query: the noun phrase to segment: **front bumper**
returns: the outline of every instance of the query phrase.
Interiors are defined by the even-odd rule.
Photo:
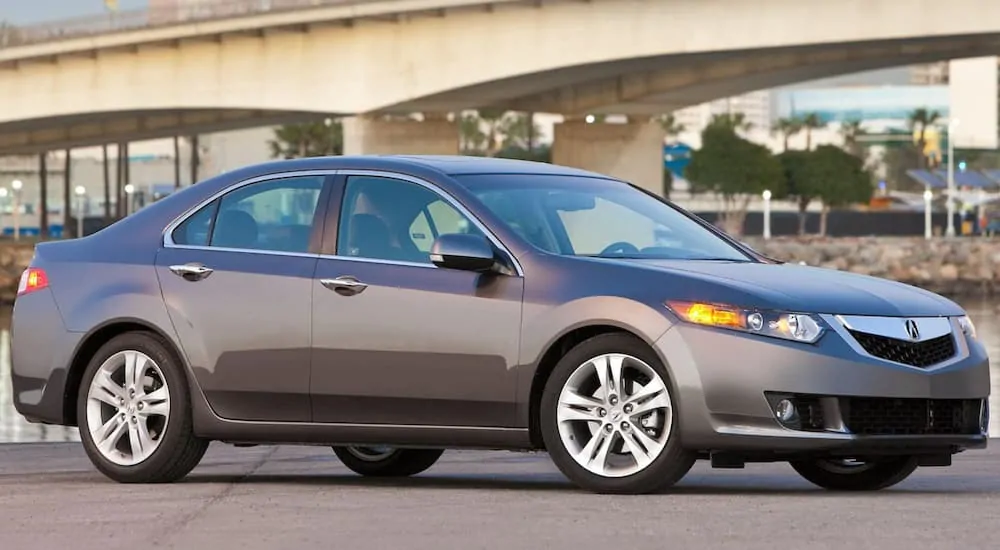
[[[674,385],[681,440],[686,448],[702,451],[734,452],[750,457],[770,458],[795,455],[920,454],[950,453],[986,446],[990,383],[989,360],[982,345],[967,338],[955,324],[956,353],[951,359],[927,368],[905,366],[865,354],[845,331],[830,330],[814,345],[678,323],[655,343],[668,368]],[[795,400],[800,422],[782,424],[775,415],[776,404],[784,398]]]

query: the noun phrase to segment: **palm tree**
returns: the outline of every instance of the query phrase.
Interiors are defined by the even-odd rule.
[[[935,124],[940,118],[940,114],[936,111],[929,111],[925,108],[919,108],[911,112],[908,118],[908,124],[911,130],[917,135],[916,140],[916,146],[919,153],[918,158],[918,168],[925,168],[927,163],[927,159],[924,152],[926,147],[926,132],[927,128]]]
[[[458,123],[460,146],[460,151],[465,155],[479,155],[484,153],[486,144],[486,136],[482,129],[481,122],[477,113],[470,112],[460,114]]]
[[[671,113],[660,115],[657,119],[664,131],[668,139],[674,139],[681,133],[685,131],[685,126],[677,122],[675,115]]]
[[[813,112],[814,113],[809,113],[802,118],[802,128],[804,129],[806,137],[806,151],[811,150],[812,141],[811,140],[812,130],[821,128],[825,126],[825,124],[817,113]]]
[[[483,125],[486,127],[485,133],[485,155],[492,157],[503,148],[503,130],[507,115],[507,111],[499,108],[483,108],[478,110],[478,117]]]
[[[748,122],[744,113],[740,112],[733,113],[713,114],[708,126],[715,128],[723,128],[735,131],[749,131],[753,127],[752,123]]]
[[[783,139],[783,150],[787,151],[789,148],[789,139],[803,130],[803,123],[800,119],[793,117],[790,118],[782,118],[778,120],[772,129],[772,133],[776,133],[781,135]]]
[[[855,119],[843,121],[840,129],[840,133],[844,141],[845,149],[854,156],[863,157],[863,149],[858,139],[866,133],[862,126],[862,121]]]
[[[321,119],[311,122],[296,124],[290,124],[276,128],[274,132],[274,138],[268,142],[273,158],[295,158],[331,155],[339,155],[343,153],[343,129],[340,121],[333,119]]]

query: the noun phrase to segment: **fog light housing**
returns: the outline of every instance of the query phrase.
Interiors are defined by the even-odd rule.
[[[798,421],[798,412],[793,402],[788,399],[781,399],[775,407],[775,415],[779,422],[786,425],[791,424],[796,424]]]

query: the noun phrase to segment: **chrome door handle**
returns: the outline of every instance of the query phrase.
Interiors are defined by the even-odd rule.
[[[189,264],[172,265],[169,268],[173,273],[189,281],[197,281],[208,277],[214,270],[202,264],[194,263],[187,263]]]
[[[331,279],[320,279],[320,283],[326,288],[334,291],[343,296],[350,296],[358,294],[364,291],[369,286],[365,283],[363,283],[353,276],[342,276]]]

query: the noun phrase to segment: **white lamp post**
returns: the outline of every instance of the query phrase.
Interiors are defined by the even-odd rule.
[[[763,239],[771,239],[770,208],[770,203],[772,195],[771,190],[766,190],[762,192],[763,202]]]
[[[1,187],[0,190],[0,203],[6,203],[6,200],[9,194],[9,190],[5,187]],[[3,223],[3,219],[4,209],[0,207],[0,233],[1,235],[5,227]]]
[[[978,202],[976,212],[976,225],[979,226],[980,236],[985,234],[982,223],[984,212],[984,204],[986,201],[986,192],[984,188],[980,187],[977,192],[977,200]]]
[[[84,212],[86,188],[82,184],[75,187],[75,193],[78,199],[77,216],[77,238],[83,238],[83,228]]]
[[[946,235],[950,237],[955,237],[954,212],[954,200],[955,192],[954,169],[955,164],[954,153],[954,129],[959,125],[959,119],[950,119],[948,126],[948,154],[949,158],[947,174],[948,195],[947,200],[947,214],[948,218],[946,228]]]
[[[924,225],[924,233],[925,239],[932,239],[932,230],[931,205],[933,197],[932,191],[929,188],[924,191],[923,195],[925,208]]]
[[[133,193],[135,192],[135,188],[133,184],[127,184],[124,188],[124,192],[126,193],[125,216],[130,215],[133,203]]]
[[[13,191],[14,204],[13,202],[14,236],[15,240],[19,240],[20,234],[20,218],[19,213],[20,207],[21,191],[23,187],[23,182],[20,180],[15,180],[10,184]]]

